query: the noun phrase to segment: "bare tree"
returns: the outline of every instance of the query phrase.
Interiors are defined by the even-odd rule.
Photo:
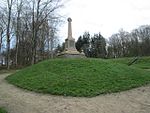
[[[33,44],[32,51],[33,51],[32,60],[32,64],[36,63],[36,59],[37,55],[36,56],[37,51],[37,47],[38,33],[40,29],[40,25],[41,27],[42,25],[47,19],[49,20],[54,19],[54,14],[55,10],[56,10],[62,6],[62,4],[59,4],[60,0],[50,0],[44,1],[40,0],[34,1],[36,0],[32,0],[32,8],[31,6],[32,12],[32,34],[33,32],[32,36],[33,42],[32,40]]]
[[[0,24],[4,22],[4,27],[1,31],[2,34],[0,40],[0,45],[2,45],[2,36],[4,40],[5,38],[7,42],[3,42],[5,46],[6,44],[7,51],[4,52],[7,56],[7,60],[6,58],[7,64],[7,69],[11,68],[10,67],[10,63],[13,62],[13,65],[19,66],[24,65],[28,65],[36,63],[43,54],[43,60],[47,54],[47,56],[50,56],[50,54],[52,59],[53,57],[53,53],[57,39],[56,33],[57,31],[58,24],[60,19],[60,15],[57,14],[57,9],[59,9],[62,5],[62,4],[61,0],[2,0],[5,1],[3,6],[2,4],[0,7],[3,11],[2,12],[3,16],[4,14],[3,18],[0,18]],[[3,31],[5,27],[6,31]],[[38,54],[41,53],[40,55]]]
[[[11,18],[12,10],[13,0],[7,0],[8,16],[7,27],[7,34],[6,32],[7,38],[7,62],[6,63],[8,71],[10,68],[10,26],[11,20],[12,16]]]
[[[0,62],[2,62],[2,46],[3,34],[3,30],[1,26],[0,29]]]
[[[18,63],[18,51],[19,47],[18,49],[19,45],[19,39],[21,36],[20,37],[21,33],[21,19],[20,18],[23,5],[23,0],[18,0],[16,1],[17,13],[17,19],[16,26],[17,24],[16,29],[16,49],[15,60],[15,64],[17,67]]]

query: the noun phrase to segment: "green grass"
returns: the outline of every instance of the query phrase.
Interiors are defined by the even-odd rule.
[[[150,57],[141,57],[138,62],[133,65],[137,67],[139,68],[146,69],[150,69]]]
[[[87,97],[91,97],[103,94],[122,91],[141,86],[150,83],[150,71],[146,71],[142,69],[137,66],[127,66],[125,62],[127,61],[126,59],[116,60],[112,60],[92,59],[56,59],[52,60],[48,60],[37,64],[26,68],[20,71],[19,71],[12,75],[7,77],[8,82],[22,88],[37,92],[43,93],[47,93],[57,95],[72,96]]]
[[[150,57],[139,57],[139,60],[138,60],[131,66],[136,67],[143,69],[150,69]],[[109,61],[120,63],[122,64],[126,64],[126,65],[135,58],[119,58],[117,59],[112,59],[110,60],[109,58]]]
[[[0,108],[0,113],[8,113],[4,108]]]

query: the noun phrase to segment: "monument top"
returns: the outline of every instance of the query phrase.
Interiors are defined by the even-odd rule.
[[[70,17],[66,20],[68,20],[68,22],[72,22],[72,19]]]

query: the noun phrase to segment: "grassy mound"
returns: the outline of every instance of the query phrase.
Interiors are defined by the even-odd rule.
[[[53,59],[55,60],[50,60],[42,62],[24,69],[6,78],[9,82],[19,87],[27,89],[33,91],[44,93],[48,93],[57,95],[74,96],[81,96],[90,97],[95,96],[101,94],[108,93],[117,92],[129,89],[150,83],[150,71],[146,71],[135,67],[130,67],[125,64],[120,63],[111,61],[112,60],[90,59]]]

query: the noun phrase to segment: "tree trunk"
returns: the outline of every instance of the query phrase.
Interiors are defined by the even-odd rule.
[[[16,41],[16,49],[15,60],[15,64],[17,68],[18,65],[18,52],[19,40],[18,42],[19,38],[19,14],[18,12],[17,23],[17,28]]]
[[[2,65],[2,37],[3,31],[1,31],[0,42],[0,57],[1,67]]]
[[[10,28],[11,14],[11,9],[12,5],[11,7],[12,3],[11,5],[9,3],[9,7],[8,5],[9,9],[8,21],[7,26],[7,68],[9,71],[10,67]]]

